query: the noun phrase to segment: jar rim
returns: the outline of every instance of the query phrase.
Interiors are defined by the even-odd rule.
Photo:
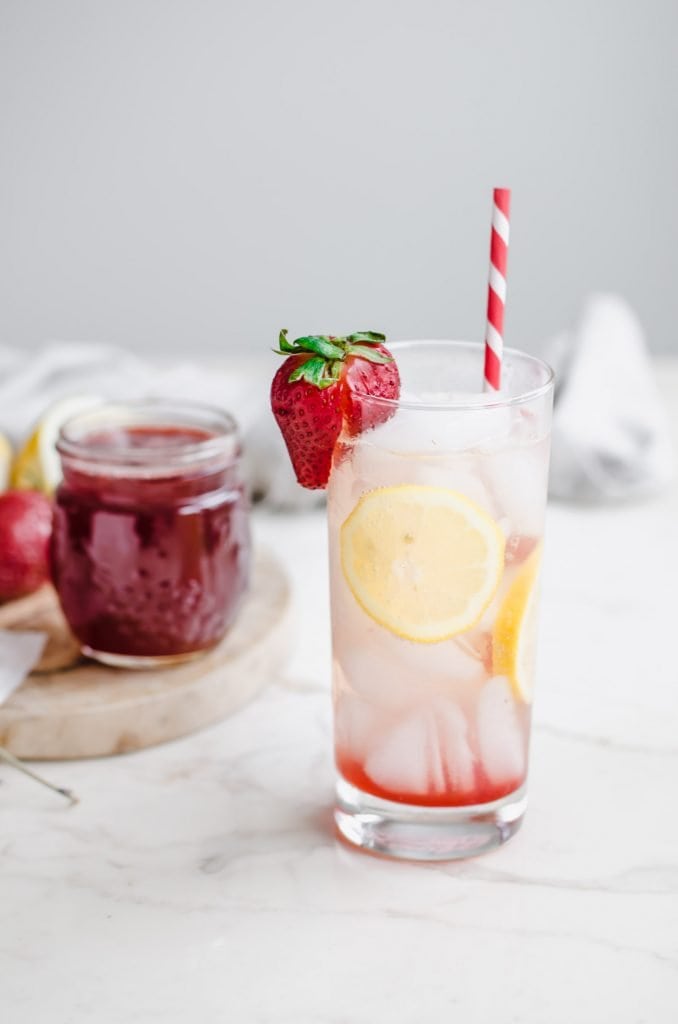
[[[189,467],[211,461],[237,457],[240,450],[239,430],[236,420],[229,412],[201,402],[163,398],[125,401],[104,401],[71,417],[61,426],[56,446],[60,456],[88,463],[141,470],[150,469],[157,471],[164,467]],[[110,446],[90,442],[93,436],[117,429],[155,427],[168,430],[185,428],[205,431],[208,436],[198,439],[182,440],[163,446],[124,443],[124,434],[120,433],[120,442]]]

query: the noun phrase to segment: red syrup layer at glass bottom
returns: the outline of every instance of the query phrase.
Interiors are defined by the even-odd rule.
[[[518,790],[525,781],[524,777],[508,778],[499,784],[493,783],[481,772],[477,772],[476,785],[471,789],[466,789],[462,792],[456,791],[453,785],[444,790],[433,790],[429,793],[411,792],[404,789],[391,790],[375,784],[365,771],[360,762],[337,751],[336,760],[338,770],[346,781],[363,792],[382,799],[415,806],[438,807],[458,807],[489,803],[502,798]]]

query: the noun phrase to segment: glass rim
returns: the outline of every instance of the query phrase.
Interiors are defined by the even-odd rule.
[[[414,411],[440,411],[483,410],[501,408],[525,404],[544,396],[553,388],[555,375],[554,371],[546,361],[521,350],[505,346],[503,350],[504,355],[540,368],[544,374],[545,379],[542,384],[514,395],[504,394],[500,392],[470,392],[448,401],[434,402],[418,401],[410,399],[396,399],[371,395],[352,386],[352,392],[362,400],[371,402],[393,409],[404,409]],[[473,350],[484,353],[484,344],[473,340],[435,339],[405,339],[386,343],[387,348],[397,357],[399,351],[412,350],[419,346]]]
[[[228,412],[205,403],[182,399],[162,398],[125,400],[104,400],[72,416],[61,425],[56,445],[59,455],[78,460],[118,466],[158,465],[158,463],[188,465],[228,455],[237,455],[239,448],[239,429],[235,418]],[[211,433],[208,437],[162,448],[140,445],[121,445],[111,449],[87,443],[87,438],[95,432],[117,427],[144,427],[153,426],[182,427],[203,429]]]

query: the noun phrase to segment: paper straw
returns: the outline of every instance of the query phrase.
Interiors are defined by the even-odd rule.
[[[487,317],[485,344],[484,381],[485,390],[499,390],[501,383],[505,299],[506,301],[506,271],[509,239],[510,189],[494,188],[493,201]]]

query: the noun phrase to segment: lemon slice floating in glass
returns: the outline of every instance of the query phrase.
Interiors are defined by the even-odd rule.
[[[483,509],[459,492],[434,486],[403,485],[376,489],[365,493],[340,529],[341,562],[345,578],[356,600],[370,617],[390,631],[404,638],[421,643],[433,643],[448,639],[472,627],[490,604],[500,582],[504,563],[504,536],[496,523]]]
[[[542,545],[538,543],[519,569],[504,598],[495,621],[492,640],[492,666],[494,674],[507,676],[517,696],[527,703],[531,703],[536,649],[536,619],[539,572],[542,554]]]

